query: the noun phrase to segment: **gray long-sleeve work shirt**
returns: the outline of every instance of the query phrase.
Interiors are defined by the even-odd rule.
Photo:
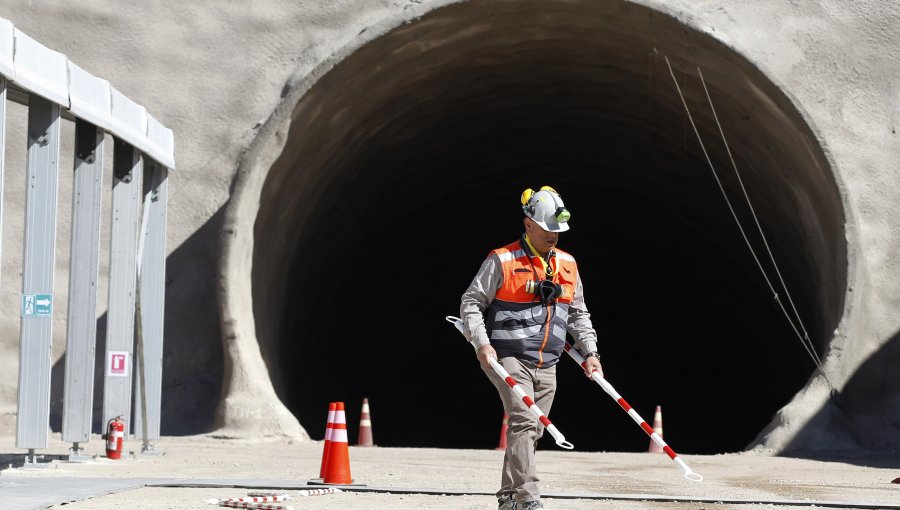
[[[465,336],[475,349],[490,343],[485,326],[484,317],[485,312],[492,302],[503,281],[503,272],[501,260],[496,253],[491,253],[484,262],[461,299],[460,316],[463,322],[463,331]],[[567,323],[567,331],[575,340],[575,347],[583,354],[597,350],[597,336],[592,324],[584,299],[582,281],[578,273],[573,299],[569,306],[569,313]]]

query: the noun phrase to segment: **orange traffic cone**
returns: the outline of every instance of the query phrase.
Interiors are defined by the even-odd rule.
[[[329,405],[324,442],[319,478],[324,478],[325,471],[327,464],[329,450],[332,433],[332,426],[334,421],[336,410],[336,403],[332,401]]]
[[[363,399],[358,436],[357,446],[366,447],[374,446],[368,398]]]
[[[507,449],[507,445],[507,436],[506,438],[508,427],[508,415],[504,412],[501,428],[499,441],[496,450],[502,451]]]
[[[332,427],[332,434],[324,477],[324,483],[329,484],[351,484],[352,480],[350,470],[348,439],[346,425],[345,407],[343,402],[337,402],[335,417]]]
[[[655,411],[653,429],[662,439],[663,433],[662,417],[661,406],[657,406]],[[651,438],[648,450],[649,453],[664,453],[663,449]]]

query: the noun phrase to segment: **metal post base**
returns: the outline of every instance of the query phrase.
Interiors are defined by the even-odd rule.
[[[79,443],[75,442],[76,443],[72,443],[72,448],[69,449],[69,453],[67,457],[67,462],[77,462],[81,463],[90,461],[93,457],[84,453],[84,448],[80,447]]]
[[[27,454],[25,455],[24,462],[22,468],[25,469],[47,469],[52,465],[48,462],[44,461],[44,455],[37,456],[34,449],[29,449]]]
[[[163,456],[165,453],[162,451],[156,449],[155,445],[149,442],[144,442],[142,445],[140,454],[143,456],[152,457],[156,457]]]

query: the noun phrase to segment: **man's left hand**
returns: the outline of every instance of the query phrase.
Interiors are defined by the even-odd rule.
[[[587,358],[584,366],[584,370],[586,377],[591,378],[594,371],[598,372],[601,377],[603,377],[603,373],[601,364],[598,358],[592,356]]]

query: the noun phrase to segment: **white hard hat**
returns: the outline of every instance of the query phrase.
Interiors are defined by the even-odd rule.
[[[563,232],[569,230],[568,221],[571,216],[559,195],[554,189],[548,186],[544,186],[536,192],[530,188],[524,191],[521,197],[523,211],[527,217],[534,221],[546,231],[555,232]]]

